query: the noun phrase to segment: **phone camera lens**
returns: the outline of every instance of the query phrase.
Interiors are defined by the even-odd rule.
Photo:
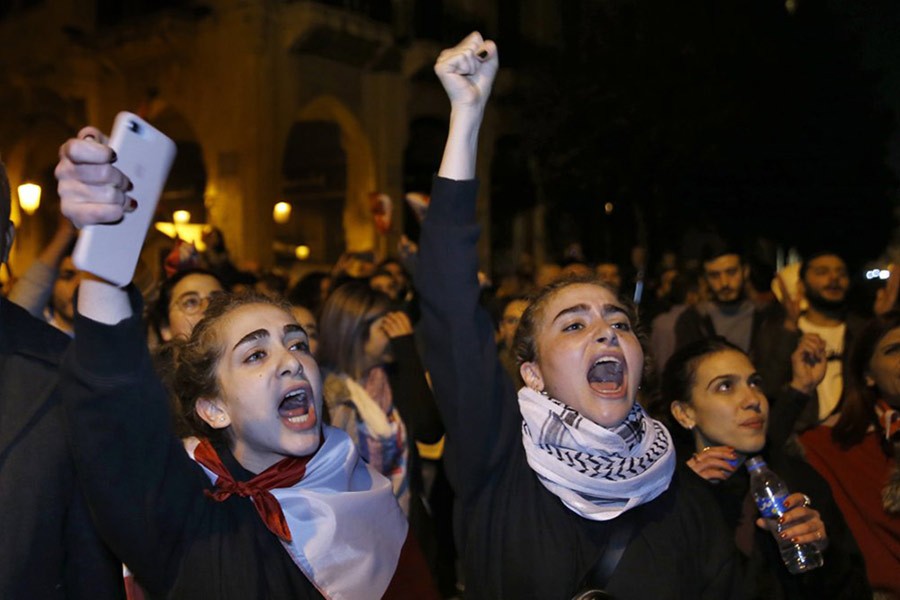
[[[133,132],[138,133],[140,132],[140,127],[138,123],[134,121],[129,121],[128,125],[129,129]]]

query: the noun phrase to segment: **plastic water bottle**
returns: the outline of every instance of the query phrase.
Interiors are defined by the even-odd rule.
[[[778,520],[785,512],[784,501],[789,496],[789,491],[784,481],[771,470],[767,466],[763,459],[758,456],[749,459],[746,463],[750,476],[750,489],[762,518]],[[782,558],[789,572],[795,574],[806,572],[822,566],[824,561],[821,553],[813,543],[799,544],[786,540],[778,540]]]

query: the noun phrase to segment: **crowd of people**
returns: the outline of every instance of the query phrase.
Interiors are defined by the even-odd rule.
[[[474,33],[439,55],[434,69],[451,102],[450,129],[418,241],[404,240],[398,258],[346,254],[330,272],[312,272],[294,282],[273,273],[251,275],[232,264],[221,231],[211,230],[202,254],[179,241],[160,258],[158,281],[121,288],[73,268],[65,255],[80,227],[127,218],[131,187],[101,132],[89,126],[62,145],[56,173],[64,219],[51,243],[0,302],[0,598],[522,598],[551,599],[900,598],[900,312],[895,308],[900,277],[893,275],[864,315],[849,311],[850,274],[841,254],[826,249],[803,257],[794,285],[779,275],[766,290],[739,248],[721,240],[708,243],[693,272],[672,261],[653,281],[641,266],[636,278],[624,277],[616,264],[572,260],[492,285],[479,271],[476,168],[479,130],[499,65],[497,45]],[[759,455],[791,488],[777,520],[758,515],[745,462]],[[799,575],[788,572],[781,551],[792,544],[808,544],[823,555],[824,565]],[[0,179],[0,258],[5,259],[13,240],[6,172]]]

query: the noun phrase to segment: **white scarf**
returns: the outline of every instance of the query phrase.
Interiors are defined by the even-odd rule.
[[[408,469],[409,453],[406,427],[399,412],[392,404],[386,409],[373,398],[366,389],[347,375],[330,373],[326,376],[324,384],[324,397],[329,410],[333,411],[344,402],[352,406],[356,412],[357,418],[354,423],[339,423],[336,418],[333,422],[348,433],[357,446],[363,459],[391,481],[395,497],[404,513],[409,514],[410,495]]]
[[[676,464],[671,436],[662,424],[648,416],[636,402],[623,423],[610,429],[597,425],[567,405],[524,386],[517,395],[523,419],[523,443],[529,464],[543,485],[569,508],[584,518],[600,521],[610,520],[630,509],[655,499],[668,488]]]
[[[323,444],[307,465],[304,477],[292,487],[270,490],[281,506],[292,536],[292,542],[282,544],[295,563],[325,598],[333,600],[364,600],[382,596],[393,577],[408,530],[408,523],[396,501],[389,481],[360,459],[355,446],[346,433],[339,429],[325,425],[322,429]],[[189,437],[184,443],[191,458],[198,441]],[[214,473],[203,467],[212,483],[218,478]]]

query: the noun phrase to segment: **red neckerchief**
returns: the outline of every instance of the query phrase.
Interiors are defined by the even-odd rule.
[[[314,454],[302,457],[286,457],[248,481],[242,482],[236,481],[222,462],[215,450],[208,440],[202,439],[194,451],[194,457],[196,461],[217,475],[214,491],[205,490],[205,494],[217,501],[222,502],[233,494],[251,498],[258,513],[269,530],[283,540],[290,542],[292,538],[280,505],[275,497],[270,493],[270,489],[292,487],[304,477],[307,464]]]
[[[875,411],[886,438],[889,441],[894,441],[894,439],[900,431],[900,412],[889,405],[883,400],[879,399],[875,405]]]

